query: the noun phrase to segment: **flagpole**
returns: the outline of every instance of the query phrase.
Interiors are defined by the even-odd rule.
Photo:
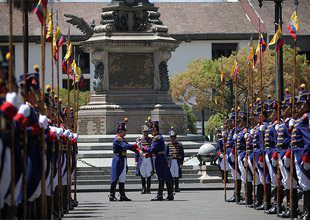
[[[62,203],[62,169],[61,154],[62,146],[59,142],[58,147],[58,156],[57,154],[58,160],[58,218],[61,218],[62,214],[62,208],[63,210]],[[57,127],[60,127],[60,114],[59,91],[59,58],[57,55],[56,63],[57,81],[57,122]],[[58,11],[57,9],[56,18],[56,25],[58,28]]]
[[[237,165],[238,167],[237,160],[237,137],[235,140],[235,156],[234,154],[235,160],[235,193],[236,203],[238,203],[237,186],[238,185],[237,182],[238,181],[237,176]],[[237,99],[237,91],[238,83],[237,76],[235,76],[235,134],[238,134],[237,125],[237,116],[238,112]],[[237,60],[237,53],[236,55],[236,62]]]
[[[76,158],[77,159],[76,155],[77,151],[77,142],[74,149],[75,150],[74,154],[75,158],[75,165],[74,182],[74,201],[76,206],[77,204],[77,190],[76,192],[77,188],[76,186],[77,184],[77,162]],[[75,131],[77,134],[77,127],[78,117],[79,101],[79,83],[77,86],[77,100],[76,113],[75,111],[76,115],[76,131]]]
[[[51,203],[49,209],[50,207],[50,214],[49,218],[53,219],[54,203],[54,197],[53,193],[54,183],[54,171],[55,173],[54,166],[54,161],[55,141],[52,142],[51,159],[51,189],[50,193],[51,195],[50,199]],[[53,122],[55,121],[54,114],[54,74],[53,59],[51,55],[51,66],[52,84],[52,92],[51,90],[52,98],[52,108],[51,112],[52,116],[52,120]],[[53,31],[53,0],[51,0],[51,25]],[[53,42],[51,42],[51,54],[53,54]]]
[[[23,196],[23,204],[22,202],[23,210],[23,218],[26,219],[27,217],[27,182],[26,178],[27,174],[27,141],[26,136],[27,138],[27,132],[26,127],[23,131],[23,175],[22,179],[23,183],[22,182]],[[24,0],[21,0],[22,21],[23,29],[23,40],[22,38],[23,44],[23,79],[24,83],[23,90],[23,101],[25,105],[27,101],[26,79],[27,67],[27,57],[26,50],[27,52],[26,45],[25,19]]]
[[[253,70],[252,68],[251,75],[251,104],[252,102],[251,114],[252,118],[251,119],[251,128],[254,129],[254,77]],[[253,160],[252,164],[253,168],[253,188],[253,206],[255,209],[255,199],[256,195],[255,191],[256,173],[256,169],[255,154],[254,147],[253,150]],[[254,67],[254,63],[253,61],[253,65]]]
[[[70,196],[70,178],[71,174],[70,163],[70,141],[68,136],[67,145],[67,196],[67,209],[69,212],[70,201],[71,197]],[[69,70],[68,69],[67,76],[67,96],[68,100],[67,109],[67,128],[70,130],[71,127],[70,122],[70,84]],[[68,46],[70,42],[70,28],[69,26],[68,33]],[[67,67],[69,67],[69,60],[67,60]]]
[[[15,134],[13,119],[11,119],[9,125],[10,123],[10,132],[11,138],[10,136],[11,142],[11,170],[11,186],[10,184],[11,190],[10,189],[11,197],[11,202],[10,215],[13,220],[15,217],[15,148],[14,150],[15,144],[14,139],[15,137],[14,132]],[[13,92],[13,41],[13,19],[12,15],[13,11],[12,4],[12,0],[9,0],[9,50],[10,54],[9,61],[9,92]]]
[[[290,218],[293,220],[293,203],[298,201],[293,201],[293,174],[294,156],[293,145],[291,146],[290,165]],[[293,80],[292,99],[292,119],[294,119],[295,101],[295,86],[296,68],[296,47],[297,35],[294,41],[294,63]],[[298,1],[296,0],[295,1],[294,5],[295,3],[296,17],[297,15],[297,9]]]
[[[226,201],[227,197],[227,190],[226,186],[227,182],[226,167],[226,140],[224,135],[223,137],[223,141],[224,157],[223,156],[224,164],[224,201]],[[222,55],[221,57],[221,72],[222,90],[222,105],[223,123],[223,127],[222,132],[226,131],[225,130],[225,111],[224,104],[225,106],[224,99],[224,79],[223,70]]]
[[[264,109],[263,91],[262,80],[262,67],[263,69],[262,62],[262,41],[260,37],[260,90],[261,108],[261,125],[264,125],[263,115]],[[265,210],[267,210],[266,197],[266,172],[265,155],[264,137],[264,129],[262,132],[262,149],[263,161],[263,165],[264,183],[264,206]],[[261,33],[260,34],[261,36]]]
[[[46,190],[45,169],[45,147],[46,149],[45,142],[45,131],[43,127],[42,126],[41,133],[41,150],[42,168],[41,189],[41,218],[44,219],[46,218]],[[45,36],[46,20],[47,10],[43,19],[43,24],[41,27],[41,100],[41,104],[43,109],[41,109],[42,113],[42,114],[46,114],[46,110],[44,106],[44,90],[45,70]]]

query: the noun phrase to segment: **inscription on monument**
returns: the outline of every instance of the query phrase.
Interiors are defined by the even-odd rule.
[[[153,89],[154,85],[154,74],[153,53],[109,53],[109,83],[110,89]]]

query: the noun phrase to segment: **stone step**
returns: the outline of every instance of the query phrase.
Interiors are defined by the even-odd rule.
[[[78,150],[81,151],[99,150],[111,150],[113,149],[112,142],[93,143],[88,143],[80,142],[78,144]],[[204,144],[210,142],[202,141],[195,141],[197,142],[191,141],[184,141],[183,144],[184,149],[198,149]]]
[[[113,150],[97,150],[85,151],[79,150],[78,153],[78,157],[81,158],[113,158],[114,155]],[[198,149],[186,149],[188,150],[184,150],[184,153],[185,157],[189,157],[194,155],[198,153]],[[134,152],[130,151],[127,151],[127,158],[134,158],[135,155]]]
[[[95,176],[110,175],[110,170],[108,171],[78,171],[77,174],[78,177],[87,176]],[[187,174],[196,175],[200,173],[194,170],[182,170],[182,174],[184,175]],[[127,174],[127,176],[131,175],[135,175],[136,171],[134,170],[129,170]]]
[[[80,135],[78,141],[78,143],[99,143],[108,142],[112,143],[115,137],[115,135]],[[185,141],[205,141],[206,139],[204,136],[200,135],[178,135],[178,140],[182,142]],[[143,135],[139,134],[127,134],[126,137],[125,137],[128,142],[135,142],[137,137],[141,137]],[[166,142],[167,141],[169,140],[169,136],[167,135],[163,135],[163,136]]]
[[[94,176],[77,176],[77,181],[84,180],[89,180],[93,181],[102,180],[108,180],[110,179],[110,175],[98,175]],[[202,176],[200,175],[202,174],[182,174],[184,180],[185,179],[192,179],[190,178],[196,179]],[[127,181],[128,179],[133,180],[140,180],[141,182],[141,178],[140,176],[132,175],[128,175],[127,173],[126,177]]]
[[[107,180],[98,180],[94,181],[88,180],[77,180],[77,185],[110,185],[110,179],[105,179]],[[195,178],[191,178],[187,179],[180,179],[180,183],[200,183],[200,180]],[[126,184],[141,184],[141,180],[139,179],[126,179]],[[158,180],[154,178],[153,180],[152,178],[152,184],[158,184]]]

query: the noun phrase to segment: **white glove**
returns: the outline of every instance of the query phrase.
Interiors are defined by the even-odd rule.
[[[142,150],[140,150],[139,154],[142,159],[144,158],[144,154]]]
[[[78,139],[79,135],[78,133],[74,133],[73,136],[76,140]]]
[[[47,129],[48,127],[48,123],[49,123],[46,115],[41,115],[40,113],[39,118],[39,124],[41,128]]]
[[[249,132],[248,134],[247,132],[244,136],[245,139],[248,139],[250,136]]]
[[[135,166],[138,166],[138,162],[135,162]]]
[[[70,130],[69,138],[72,139],[73,138],[73,134]]]
[[[55,133],[56,135],[56,127],[54,126],[49,126],[49,129],[50,131]]]
[[[16,93],[14,92],[10,93],[7,93],[6,96],[6,102],[10,103],[15,106],[17,106],[18,102],[18,98]]]
[[[289,158],[285,156],[283,158],[284,166],[287,168],[291,167],[290,166],[290,158]]]
[[[224,157],[223,153],[220,153],[219,157],[222,158]]]
[[[276,132],[280,131],[279,130],[279,124],[276,124],[275,127]]]
[[[229,156],[232,162],[236,161],[235,160],[235,155],[231,153]]]
[[[222,137],[227,137],[227,132],[225,131],[222,132]]]
[[[234,140],[236,140],[238,136],[236,135],[238,134],[234,134],[233,137]]]
[[[273,168],[274,167],[276,167],[278,163],[278,161],[276,159],[272,158],[271,160]]]
[[[296,121],[294,119],[290,119],[289,124],[289,128],[292,129],[293,128]]]
[[[251,135],[254,135],[254,129],[251,129],[250,132]]]
[[[260,125],[260,130],[261,132],[265,131],[265,125]]]
[[[63,133],[65,137],[68,137],[70,135],[70,131],[69,130],[65,130],[64,133]]]
[[[303,166],[306,171],[310,169],[310,163],[305,162],[304,161]]]
[[[58,137],[58,138],[63,135],[63,129],[61,128],[56,128],[56,134]]]
[[[27,104],[23,104],[19,107],[18,112],[18,114],[22,114],[23,116],[27,118],[28,117],[30,116],[31,110],[29,105]]]

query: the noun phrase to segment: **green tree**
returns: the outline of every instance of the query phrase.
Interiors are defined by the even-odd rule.
[[[222,117],[220,113],[218,113],[213,115],[209,118],[209,119],[206,125],[205,134],[206,136],[210,135],[211,136],[215,134],[216,130],[217,129],[222,128],[220,127],[224,124],[223,123]]]
[[[230,94],[230,90],[227,82],[232,78],[230,76],[233,64],[236,58],[235,51],[229,58],[223,57],[223,67],[226,83],[223,90],[221,82],[221,60],[205,59],[201,58],[190,62],[186,70],[175,77],[170,79],[170,93],[175,100],[182,102],[194,107],[198,110],[210,110],[215,113],[222,112],[222,95],[224,92],[224,106],[226,118],[230,111],[229,106]],[[241,109],[246,109],[246,100],[248,93],[248,75],[251,71],[251,68],[248,64],[248,53],[245,47],[238,52],[238,64],[240,68],[238,74],[237,102]],[[267,50],[262,60],[263,66],[263,95],[265,100],[267,95],[271,94],[275,100],[275,50]],[[284,44],[283,49],[284,59],[283,57],[284,83],[284,88],[288,88],[292,94],[293,63],[294,53],[293,49]],[[296,82],[295,94],[298,94],[298,88],[301,83],[310,84],[310,64],[304,64],[304,55],[297,55]],[[253,74],[253,80],[254,100],[260,96],[260,61],[258,57],[256,69]],[[215,102],[217,99],[218,105]]]
[[[80,91],[79,94],[79,98],[78,96],[79,102],[79,107],[86,105],[90,100],[91,93],[90,91],[86,91],[84,92]],[[67,106],[68,102],[68,100],[67,89],[60,88],[59,91],[60,98],[62,102],[62,106]],[[72,107],[74,103],[74,92],[72,89],[70,92],[70,106]],[[77,90],[76,92],[76,97],[77,95]],[[56,89],[55,90],[56,92]]]
[[[195,122],[197,121],[195,115],[193,114],[192,107],[188,105],[185,103],[183,104],[183,108],[187,113],[187,126],[191,133],[194,134],[197,132],[196,129],[196,127],[194,125]]]

